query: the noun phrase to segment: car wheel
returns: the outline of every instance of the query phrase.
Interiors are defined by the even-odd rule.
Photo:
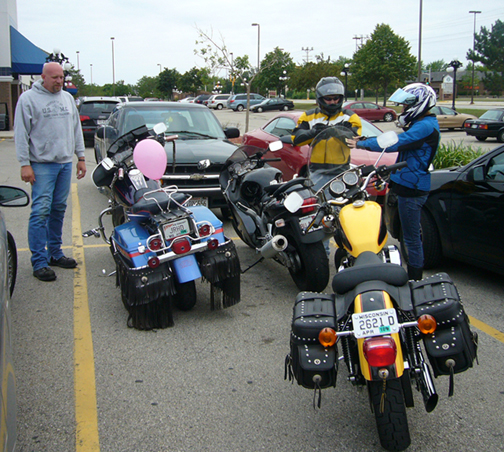
[[[384,116],[384,121],[388,122],[392,122],[394,118],[392,113],[386,113]]]
[[[497,135],[497,141],[501,143],[503,143],[504,141],[504,129],[502,130],[500,130]]]
[[[263,108],[261,107],[259,107],[255,110],[259,113],[263,112]]]
[[[218,104],[217,107],[218,110],[222,110],[223,109],[223,105],[222,104]]]
[[[243,105],[241,105],[241,104],[237,106],[237,111],[241,112],[241,110],[242,112],[244,108]]]
[[[289,109],[287,105],[283,106],[282,110],[284,111],[288,111],[288,109]]]
[[[483,137],[477,136],[476,138],[477,140],[482,142],[486,140],[487,138],[488,137]]]
[[[421,219],[421,232],[424,255],[424,268],[427,269],[436,267],[442,258],[442,249],[438,231],[433,219],[430,214],[422,210]],[[401,227],[399,241],[400,241],[401,255],[407,263],[409,262],[407,249],[404,243],[402,227]]]

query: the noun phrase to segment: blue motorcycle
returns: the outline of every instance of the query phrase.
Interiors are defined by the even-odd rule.
[[[205,206],[190,206],[191,195],[181,193],[176,186],[161,186],[159,180],[166,170],[166,152],[164,147],[177,136],[165,137],[165,124],[158,124],[150,131],[145,125],[132,130],[117,139],[108,150],[107,155],[93,171],[92,178],[96,187],[109,195],[109,207],[101,212],[98,219],[99,227],[83,233],[84,237],[102,237],[109,246],[116,264],[116,283],[120,288],[123,303],[129,314],[128,326],[143,330],[170,327],[174,325],[172,307],[185,311],[191,310],[196,304],[196,291],[195,280],[202,278],[211,284],[211,310],[226,308],[234,305],[240,301],[240,263],[234,243],[223,234],[223,223]],[[113,230],[111,236],[106,235],[103,218],[108,215],[112,216]]]

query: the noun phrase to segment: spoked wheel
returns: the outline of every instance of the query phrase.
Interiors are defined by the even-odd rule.
[[[17,250],[15,242],[13,237],[10,232],[7,232],[8,246],[7,254],[8,258],[8,280],[10,295],[12,297],[15,285],[17,273]]]
[[[372,409],[374,413],[379,437],[381,445],[387,450],[392,451],[404,451],[411,443],[404,399],[401,382],[398,378],[393,380],[387,380],[385,384],[380,381],[368,381],[368,388]]]
[[[329,264],[326,251],[322,242],[307,244],[301,242],[297,242],[291,238],[287,238],[288,240],[290,253],[294,260],[294,268],[289,267],[289,271],[293,280],[300,291],[307,291],[322,292],[327,286],[329,279]]]
[[[174,297],[174,304],[179,310],[184,311],[189,311],[194,308],[197,300],[195,280],[184,283],[175,282],[176,293]]]

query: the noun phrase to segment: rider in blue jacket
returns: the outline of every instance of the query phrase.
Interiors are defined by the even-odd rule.
[[[397,144],[386,149],[386,152],[398,152],[397,162],[407,161],[407,166],[391,175],[390,189],[397,194],[399,213],[405,246],[408,252],[407,261],[409,278],[415,280],[422,279],[424,258],[420,230],[421,210],[427,199],[430,188],[430,176],[429,167],[433,160],[438,147],[440,138],[439,125],[435,116],[429,113],[430,109],[436,105],[436,95],[432,87],[419,83],[414,83],[396,91],[388,100],[403,105],[403,111],[398,117],[399,124],[406,132],[399,134]],[[376,137],[358,140],[346,140],[351,147],[357,147],[376,152],[384,151],[378,144]]]

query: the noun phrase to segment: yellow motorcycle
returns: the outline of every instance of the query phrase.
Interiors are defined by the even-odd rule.
[[[285,377],[315,391],[320,408],[321,389],[336,386],[339,359],[344,362],[348,373],[347,380],[356,386],[367,388],[381,444],[386,450],[399,451],[406,449],[411,442],[407,419],[406,408],[414,406],[413,387],[422,393],[426,411],[431,412],[436,406],[438,397],[431,374],[431,367],[435,377],[449,375],[449,396],[453,395],[454,374],[464,371],[473,366],[477,350],[477,336],[469,329],[469,321],[455,286],[447,274],[440,273],[419,281],[409,281],[406,271],[386,249],[387,233],[379,204],[369,200],[366,188],[370,183],[383,184],[392,171],[400,170],[404,163],[387,166],[365,165],[347,168],[321,185],[318,191],[319,209],[313,221],[307,228],[322,228],[335,238],[341,257],[338,263],[339,269],[332,282],[333,294],[300,292],[295,301],[291,327],[290,352],[286,357]],[[381,135],[381,148],[394,145],[398,137],[393,133]],[[339,139],[333,129],[323,146],[345,146],[344,136],[338,144],[329,142]],[[294,210],[300,202],[293,194],[285,203]],[[343,355],[338,359],[339,349]]]

